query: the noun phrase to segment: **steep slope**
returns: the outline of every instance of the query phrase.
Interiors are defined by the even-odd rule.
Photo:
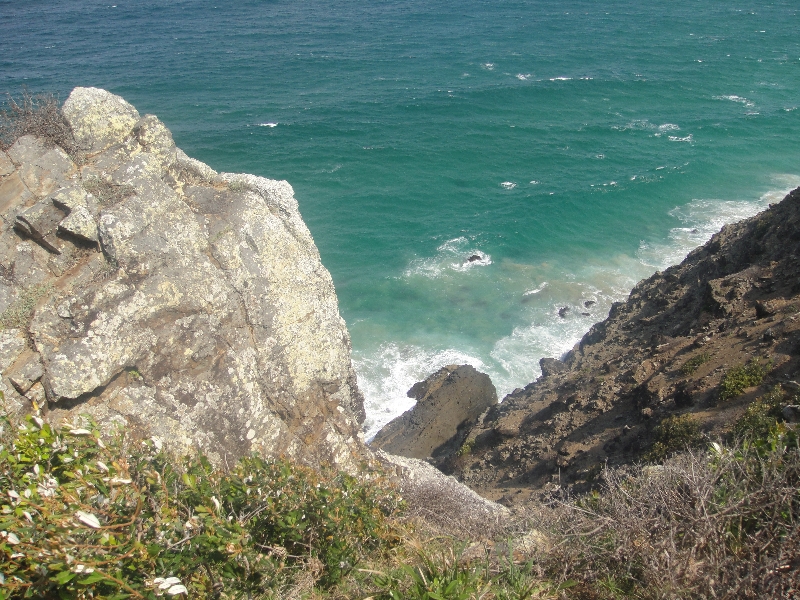
[[[777,205],[752,218],[724,228],[679,264],[638,283],[625,302],[614,304],[606,321],[596,324],[562,360],[542,359],[542,378],[511,394],[470,431],[467,440],[472,452],[458,458],[451,457],[437,465],[490,498],[500,498],[509,503],[562,486],[578,491],[589,489],[603,464],[620,464],[638,460],[651,448],[657,425],[671,415],[691,414],[704,432],[715,436],[727,430],[752,400],[780,382],[790,394],[794,393],[800,360],[800,190],[795,190]],[[719,386],[726,372],[752,361],[768,373],[762,383],[733,398],[720,399]]]
[[[73,156],[43,139],[23,135],[0,158],[0,367],[6,410],[16,414],[40,409],[52,422],[88,414],[108,428],[117,425],[159,438],[179,453],[197,446],[219,464],[254,451],[267,456],[283,455],[311,464],[327,462],[346,468],[355,466],[363,449],[358,428],[365,414],[350,357],[350,341],[329,274],[302,219],[290,184],[249,175],[219,174],[176,148],[169,130],[153,115],[141,117],[133,106],[104,90],[76,87],[62,109],[82,155]]]

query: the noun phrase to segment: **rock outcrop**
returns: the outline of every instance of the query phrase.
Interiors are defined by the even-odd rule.
[[[443,457],[451,455],[458,450],[464,437],[458,433],[473,425],[481,414],[497,403],[497,392],[488,375],[480,373],[470,365],[450,365],[442,368],[422,382],[416,384],[408,391],[408,396],[417,399],[415,406],[390,422],[377,433],[369,445],[389,453],[411,458]]]
[[[513,503],[565,487],[577,492],[590,490],[603,467],[639,461],[652,446],[657,425],[668,416],[690,414],[710,436],[723,434],[754,399],[780,384],[789,398],[796,397],[800,372],[800,188],[759,215],[724,228],[680,263],[637,284],[626,301],[614,304],[606,321],[596,324],[562,360],[542,360],[542,378],[508,396],[468,433],[466,444],[472,452],[456,461],[439,461],[437,465],[488,497]],[[735,398],[720,400],[718,390],[725,373],[754,359],[769,367],[764,382]]]
[[[197,447],[219,464],[251,452],[269,456],[283,455],[312,464],[327,462],[346,469],[355,465],[363,445],[358,438],[364,407],[350,359],[350,341],[329,274],[302,219],[290,184],[249,175],[218,173],[177,149],[167,128],[153,115],[141,117],[132,105],[102,89],[75,88],[62,109],[84,154],[79,165],[63,150],[31,136],[21,137],[0,158],[0,367],[6,410],[19,413],[40,408],[50,420],[72,419],[86,412],[106,427],[116,424],[159,438],[179,452]]]

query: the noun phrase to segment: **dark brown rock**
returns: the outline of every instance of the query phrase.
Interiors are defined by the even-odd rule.
[[[488,375],[482,374],[470,365],[450,365],[443,368],[423,381],[416,384],[409,390],[408,395],[417,399],[417,404],[381,429],[370,444],[374,448],[383,450],[389,453],[412,458],[440,457],[451,453],[458,449],[457,439],[459,427],[474,423],[484,411],[497,403],[497,392]]]

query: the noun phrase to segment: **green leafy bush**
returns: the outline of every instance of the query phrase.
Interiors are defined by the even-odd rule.
[[[364,483],[344,473],[320,472],[284,461],[269,461],[254,457],[243,459],[227,475],[213,468],[204,457],[187,458],[178,468],[153,440],[134,442],[119,436],[106,444],[91,423],[68,425],[57,431],[36,416],[15,428],[5,417],[0,423],[0,488],[5,496],[0,501],[0,571],[3,575],[0,598],[154,598],[159,595],[210,597],[246,597],[264,595],[293,585],[299,573],[312,578],[311,585],[330,586],[338,581],[369,553],[385,551],[399,540],[392,516],[403,510],[400,498],[378,472],[363,472]]]
[[[655,462],[661,461],[675,453],[699,446],[703,443],[704,439],[700,430],[699,421],[690,415],[674,415],[667,417],[660,422],[655,431],[655,442],[645,458]]]
[[[766,439],[779,421],[783,420],[781,412],[785,398],[784,393],[778,385],[769,391],[769,393],[757,399],[748,406],[744,413],[736,422],[733,429],[733,433],[735,437],[749,440]]]
[[[719,400],[724,401],[734,398],[739,395],[747,388],[761,384],[764,379],[772,367],[772,363],[768,361],[762,363],[758,358],[754,358],[746,364],[734,367],[725,373],[720,383],[719,390]]]
[[[689,375],[693,373],[702,365],[710,361],[711,359],[711,355],[707,353],[702,353],[685,361],[679,370],[685,375]]]

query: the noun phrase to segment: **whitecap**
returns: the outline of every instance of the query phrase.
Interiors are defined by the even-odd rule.
[[[537,287],[531,290],[529,290],[523,293],[523,297],[525,297],[537,294],[543,290],[547,287],[548,283],[545,281]]]
[[[273,128],[278,126],[278,123],[270,122],[265,122],[263,123],[259,123],[258,125],[262,127],[266,127]]]
[[[500,183],[500,186],[508,190],[514,189],[517,185],[516,183],[508,181]]]
[[[469,364],[483,372],[487,370],[486,365],[478,358],[470,353],[448,348],[443,349],[429,348],[411,344],[386,343],[373,350],[365,352],[354,351],[352,361],[357,374],[358,385],[365,397],[365,410],[367,417],[363,426],[366,439],[370,440],[384,425],[415,405],[415,400],[407,396],[407,392],[415,383],[423,380],[444,366],[451,364]]]
[[[678,125],[670,123],[666,123],[659,126],[658,129],[663,132],[666,131],[676,131],[680,129]]]
[[[693,138],[692,134],[688,134],[690,135],[684,137],[674,136],[669,136],[668,140],[675,142],[682,142],[691,143],[693,142]]]
[[[464,272],[475,267],[487,266],[492,264],[491,256],[479,249],[471,246],[472,242],[465,235],[446,241],[436,249],[436,255],[429,257],[421,257],[412,260],[403,273],[403,277],[421,276],[429,278],[437,278],[449,271]],[[471,257],[478,257],[470,261]]]
[[[529,183],[532,185],[539,185],[540,183],[540,181],[536,180],[531,180]]]
[[[516,78],[522,81],[527,81],[531,76],[531,74],[518,74],[517,73]]]
[[[743,104],[748,107],[754,106],[754,103],[746,98],[736,95],[723,95],[719,96],[714,96],[713,99],[718,100],[726,100],[734,102]]]
[[[562,76],[558,77],[550,78],[550,81],[569,81],[573,79],[571,77],[567,77]]]
[[[757,201],[710,199],[695,199],[687,204],[673,208],[669,214],[679,220],[683,225],[671,229],[667,239],[659,243],[651,243],[641,242],[637,254],[642,263],[657,269],[661,270],[671,265],[680,263],[690,251],[706,242],[726,224],[736,222],[754,215],[768,207],[770,203],[780,202],[786,194],[800,184],[800,176],[783,175],[775,178],[778,188],[765,193]]]
[[[493,70],[495,66],[494,63],[484,63],[482,66],[488,70]]]

